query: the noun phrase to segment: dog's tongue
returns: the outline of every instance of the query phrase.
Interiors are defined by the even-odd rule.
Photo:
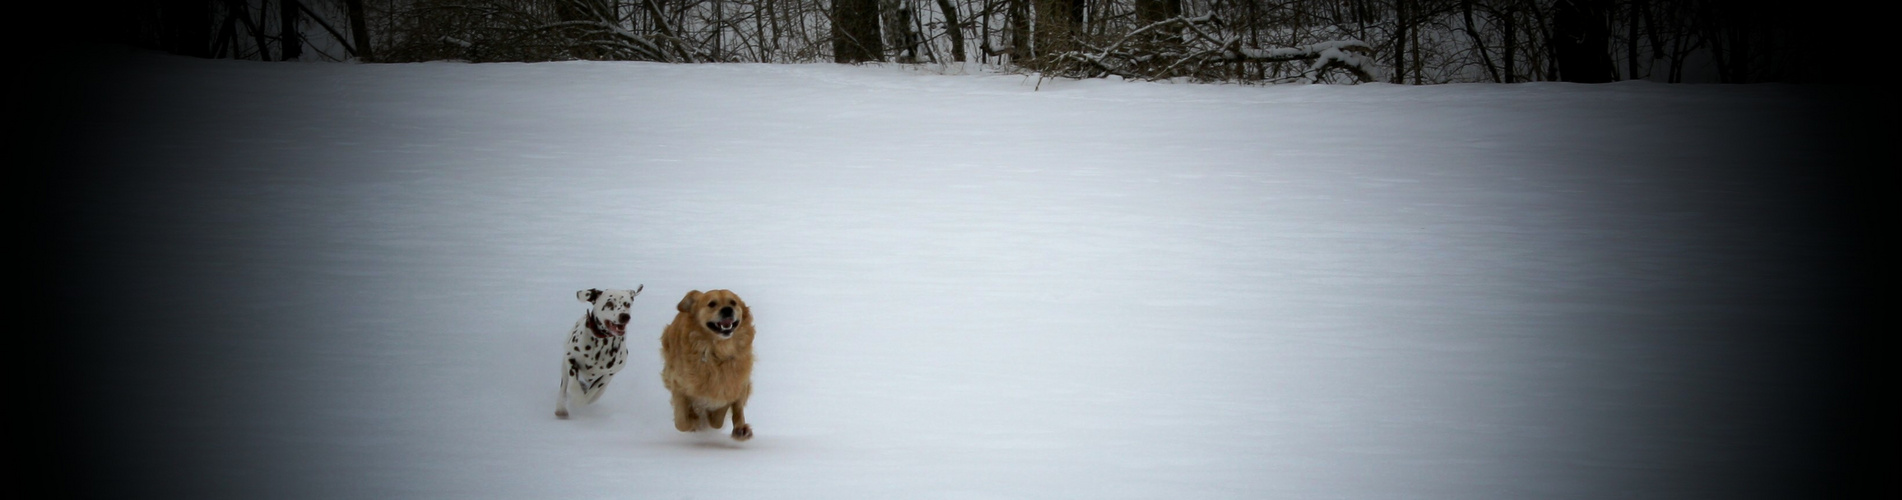
[[[723,329],[730,329],[734,327],[736,320],[725,320],[717,322],[718,326]]]

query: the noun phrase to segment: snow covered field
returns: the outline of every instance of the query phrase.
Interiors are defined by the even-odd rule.
[[[1730,498],[1800,494],[1830,477],[1848,389],[1839,352],[1854,325],[1847,231],[1826,204],[1840,150],[1819,137],[1832,89],[1784,86],[1516,85],[1246,87],[1027,79],[1017,74],[830,65],[490,64],[275,64],[109,53],[98,86],[72,90],[97,110],[72,117],[55,204],[60,299],[73,311],[115,311],[100,342],[88,342],[72,410],[86,413],[71,453],[97,471],[77,489],[192,498]],[[658,374],[657,336],[686,290],[732,288],[755,308],[759,331],[752,442],[674,432]],[[575,289],[637,286],[631,362],[600,403],[565,421],[552,417],[562,336],[584,310]]]

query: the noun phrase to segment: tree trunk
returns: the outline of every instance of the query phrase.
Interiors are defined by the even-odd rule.
[[[984,0],[984,7],[978,15],[979,21],[980,53],[979,62],[985,64],[991,64],[990,56],[998,55],[998,51],[991,43],[993,39],[990,24],[997,0]],[[1002,62],[1001,55],[998,63]]]
[[[721,0],[711,0],[712,19],[711,22],[713,28],[712,43],[712,56],[714,61],[721,62],[725,62],[727,59],[724,53],[723,41],[724,35],[725,21],[723,13],[723,6],[724,2]]]
[[[950,0],[936,0],[946,20],[946,25],[945,29],[952,47],[952,56],[956,62],[966,62],[966,56],[963,34],[956,7]]]
[[[1560,0],[1554,4],[1552,37],[1549,41],[1554,47],[1560,81],[1580,83],[1603,83],[1612,81],[1612,64],[1609,49],[1610,32],[1606,21],[1608,10],[1605,0]]]
[[[770,44],[768,44],[768,51],[766,56],[762,57],[762,62],[770,62],[771,58],[779,53],[780,45],[778,41],[783,32],[779,21],[777,5],[778,0],[764,0],[766,12],[766,17],[770,25],[771,33]]]
[[[1509,7],[1501,18],[1504,22],[1505,39],[1503,45],[1503,63],[1504,83],[1517,83],[1516,65],[1518,42],[1518,33],[1517,10]]]
[[[1543,61],[1536,59],[1530,61],[1535,67],[1543,65],[1543,80],[1548,81],[1555,81],[1559,80],[1557,62],[1558,58],[1555,45],[1550,43],[1553,39],[1552,31],[1545,21],[1546,17],[1537,0],[1524,0],[1525,5],[1529,7],[1531,24],[1538,29],[1538,35],[1534,39],[1547,41],[1543,45]]]
[[[1036,10],[1035,43],[1033,55],[1038,58],[1075,49],[1073,41],[1082,25],[1083,0],[1033,0]]]
[[[1640,37],[1639,22],[1641,18],[1639,13],[1643,10],[1644,0],[1634,0],[1628,5],[1627,19],[1626,56],[1627,67],[1625,72],[1628,79],[1639,79],[1638,60],[1638,44]]]
[[[1009,33],[1011,40],[1009,51],[1012,63],[1016,64],[1030,58],[1030,22],[1029,3],[1033,0],[1009,0]]]
[[[347,7],[353,45],[357,52],[357,57],[362,61],[374,61],[374,54],[365,19],[363,0],[346,0]]]
[[[1666,58],[1658,27],[1649,0],[1640,0],[1642,19],[1647,31],[1647,40],[1652,49],[1651,56],[1653,60],[1653,70],[1655,70],[1655,60]]]
[[[599,20],[591,8],[582,1],[563,1],[557,3],[554,10],[557,19],[564,22],[590,22]],[[584,60],[596,60],[601,59],[603,54],[592,45],[584,42],[576,43],[571,41],[566,48],[569,56]]]
[[[1501,83],[1501,79],[1497,69],[1481,37],[1475,30],[1473,19],[1473,0],[1462,0],[1461,3],[1466,31],[1473,42],[1474,48],[1479,54],[1485,67],[1495,83]]]
[[[227,50],[231,51],[235,58],[237,43],[237,36],[236,32],[238,17],[227,15],[214,39],[210,52],[210,58],[223,58]]]
[[[855,63],[869,61],[883,61],[884,48],[880,36],[880,19],[877,0],[835,0],[833,17],[834,21],[833,45],[835,62],[842,63]]]
[[[164,50],[172,53],[191,57],[210,58],[214,25],[211,15],[210,2],[203,0],[167,0],[162,6],[161,45]]]
[[[643,0],[643,8],[652,19],[655,29],[668,40],[665,44],[672,47],[680,62],[694,63],[699,61],[694,55],[683,43],[679,33],[671,28],[671,24],[655,0]]]
[[[1408,33],[1411,38],[1409,42],[1412,58],[1410,69],[1414,72],[1413,81],[1414,86],[1424,84],[1424,65],[1422,45],[1420,38],[1420,26],[1426,23],[1423,21],[1416,21],[1416,25],[1410,27]],[[1413,11],[1410,6],[1409,18],[1419,19],[1427,16],[1420,16],[1419,11]],[[1417,4],[1412,7],[1425,7]]]
[[[1178,16],[1180,12],[1180,0],[1135,0],[1135,10],[1138,27]]]
[[[260,61],[271,61],[268,49],[268,41],[258,23],[254,23],[248,12],[247,3],[243,0],[226,0],[225,3],[228,17],[235,17],[242,22],[246,30],[250,33],[257,48],[257,54]],[[232,48],[233,58],[241,57],[239,48],[234,44]],[[260,22],[264,19],[260,16]]]
[[[1731,72],[1727,79],[1729,83],[1750,83],[1754,81],[1752,73],[1752,37],[1756,30],[1754,17],[1747,6],[1733,4],[1724,6],[1731,11],[1721,18],[1721,25],[1729,32],[1731,60],[1729,65]]]
[[[919,43],[918,36],[913,31],[914,17],[909,5],[895,0],[888,0],[892,4],[881,10],[888,14],[887,18],[888,24],[886,33],[894,38],[890,42],[894,49],[902,50],[902,63],[914,63],[918,61],[917,52]]]
[[[297,60],[302,54],[302,37],[297,25],[299,14],[299,0],[280,0],[279,33],[281,52],[280,60],[287,61]]]
[[[1406,60],[1409,22],[1407,5],[1410,0],[1397,0],[1395,4],[1396,25],[1393,44],[1393,57],[1394,71],[1390,83],[1401,84],[1405,83],[1407,67]]]

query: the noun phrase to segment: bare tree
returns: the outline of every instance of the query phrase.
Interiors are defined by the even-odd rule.
[[[1560,80],[1579,83],[1600,83],[1614,80],[1613,69],[1609,49],[1608,0],[1557,0],[1554,7],[1551,44],[1553,48]]]
[[[278,32],[280,48],[280,60],[293,61],[302,57],[303,39],[301,31],[297,26],[301,12],[299,0],[280,0],[279,17],[279,28]]]
[[[181,55],[204,58],[212,57],[211,45],[213,21],[209,2],[201,0],[165,0],[160,9],[162,20],[162,30],[161,40],[164,49]]]
[[[952,56],[956,62],[966,62],[965,42],[963,34],[963,28],[959,21],[958,9],[950,0],[936,0],[944,19],[944,28],[949,40],[952,50]]]
[[[841,63],[852,63],[884,60],[884,46],[880,37],[880,19],[877,0],[834,0],[834,7],[831,17],[833,28],[831,37],[835,61]]]
[[[881,15],[882,31],[886,38],[884,42],[887,49],[896,53],[896,60],[903,62],[916,62],[922,39],[914,28],[915,16],[908,0],[879,0],[879,11]]]
[[[1271,82],[1380,80],[1411,84],[1556,80],[1598,82],[1627,78],[1740,82],[1842,80],[1859,64],[1810,9],[1782,9],[1754,0],[932,0],[936,6],[917,0],[130,0],[122,40],[199,57],[386,61],[393,62],[450,59],[470,61],[633,60],[676,62],[964,62],[975,47],[985,63],[1062,77],[1185,78],[1202,81]]]
[[[372,62],[375,58],[365,19],[365,13],[363,0],[346,0],[351,34],[351,41],[359,59]]]
[[[1497,68],[1494,64],[1486,44],[1477,30],[1474,20],[1474,0],[1461,0],[1460,5],[1464,23],[1463,30],[1473,42],[1473,49],[1480,57],[1488,74],[1495,83],[1502,82]]]

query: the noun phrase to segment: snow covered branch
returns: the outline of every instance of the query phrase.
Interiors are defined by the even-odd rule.
[[[1335,40],[1297,47],[1258,48],[1245,45],[1240,38],[1218,36],[1221,21],[1212,15],[1181,16],[1152,23],[1130,31],[1105,46],[1053,54],[1043,66],[1044,73],[1061,77],[1093,78],[1113,75],[1128,79],[1157,80],[1181,77],[1216,79],[1245,63],[1269,64],[1274,63],[1309,62],[1301,74],[1302,81],[1317,81],[1327,70],[1338,69],[1347,72],[1358,82],[1376,81],[1378,70],[1372,56],[1373,48],[1358,40]]]
[[[599,60],[633,60],[690,63],[708,60],[696,41],[680,36],[655,0],[645,0],[634,6],[609,5],[595,0],[551,0],[539,4],[496,0],[441,0],[420,2],[403,12],[403,30],[413,35],[431,35],[401,40],[393,46],[389,60],[462,59],[472,61],[534,61],[576,59]],[[652,21],[649,29],[638,31],[629,28],[625,8],[637,8]]]

